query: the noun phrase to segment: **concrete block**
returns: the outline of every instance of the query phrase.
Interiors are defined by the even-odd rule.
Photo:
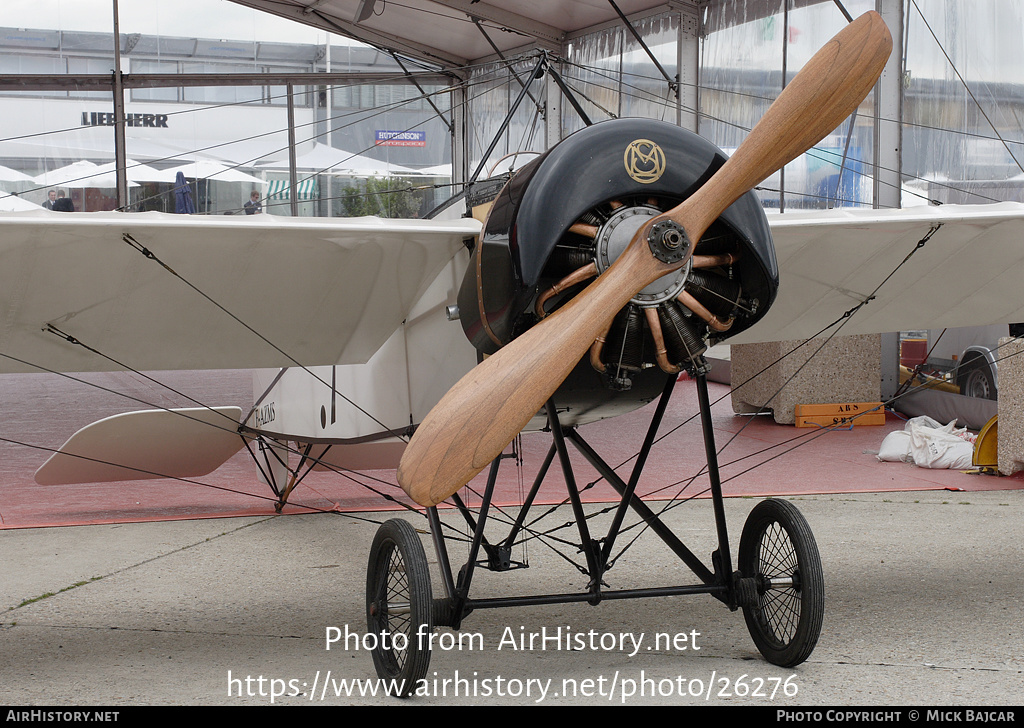
[[[814,339],[807,342],[791,341],[736,345],[731,346],[732,405],[735,412],[748,413],[771,409],[776,423],[794,424],[796,404],[823,404],[879,401],[881,376],[881,335],[875,334],[854,336]]]
[[[1024,355],[1024,342],[1017,338],[1004,337],[999,340],[998,359],[998,469],[1001,474],[1008,475],[1024,469]]]

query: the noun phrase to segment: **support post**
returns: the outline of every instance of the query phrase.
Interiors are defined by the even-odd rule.
[[[700,79],[699,56],[701,19],[699,7],[689,4],[676,6],[679,13],[679,23],[677,49],[677,125],[695,133],[699,132],[699,87]]]
[[[545,110],[545,148],[550,149],[560,142],[562,138],[561,120],[562,114],[562,97],[559,89],[552,74],[546,74],[546,86],[544,98]]]
[[[875,89],[874,197],[872,205],[876,208],[901,208],[901,150],[902,146],[903,52],[904,29],[903,0],[876,0],[876,7],[890,31],[893,41],[893,48]]]
[[[298,217],[298,204],[296,148],[294,108],[293,85],[287,84],[287,112],[289,156],[289,190],[290,214],[294,217]]]
[[[113,74],[113,100],[115,120],[114,132],[115,136],[114,142],[117,192],[117,208],[123,210],[129,203],[126,170],[125,127],[126,123],[124,101],[124,90],[121,66],[118,1],[112,0],[113,12],[114,67]]]

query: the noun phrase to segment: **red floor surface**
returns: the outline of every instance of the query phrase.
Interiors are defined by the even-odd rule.
[[[253,402],[249,371],[171,372],[154,375],[178,393],[156,386],[139,375],[123,373],[76,375],[81,381],[50,374],[0,376],[0,529],[273,514],[275,501],[268,487],[256,481],[256,469],[245,450],[211,475],[188,482],[157,480],[66,486],[39,486],[32,474],[60,444],[83,425],[115,413],[153,407],[195,406],[193,399],[208,405],[237,405],[246,408]],[[828,431],[776,425],[769,416],[734,416],[726,386],[711,384],[713,418],[724,492],[727,497],[919,490],[995,490],[1024,488],[1024,477],[1003,478],[880,462],[874,457],[885,434],[904,425],[900,419],[890,414],[885,425]],[[708,485],[694,383],[683,381],[678,385],[638,489],[641,494],[654,499],[705,497]],[[390,498],[403,498],[392,470],[348,475],[320,472],[310,474],[293,493],[284,513],[330,510],[356,511],[401,508]],[[643,438],[653,405],[635,413],[584,427],[579,432],[626,479]],[[497,502],[518,502],[520,492],[529,488],[550,444],[549,435],[524,435],[522,466],[506,460],[499,475]],[[577,481],[589,502],[617,501],[614,491],[575,453]],[[566,495],[557,462],[541,489],[540,503],[559,503]],[[486,472],[476,478],[462,496],[472,502],[485,483]]]

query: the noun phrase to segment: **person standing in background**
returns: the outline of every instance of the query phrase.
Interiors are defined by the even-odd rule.
[[[53,203],[52,210],[59,211],[74,212],[75,210],[74,205],[71,199],[65,196],[65,192],[59,189],[56,193],[56,198]]]
[[[245,214],[250,215],[262,213],[262,205],[260,199],[260,193],[254,189],[250,194],[250,199],[244,205]]]

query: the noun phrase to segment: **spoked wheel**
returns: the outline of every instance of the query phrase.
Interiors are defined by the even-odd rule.
[[[411,524],[401,519],[392,519],[380,525],[372,544],[368,563],[366,598],[368,632],[375,636],[376,646],[371,653],[378,677],[394,680],[403,698],[413,693],[419,680],[427,674],[430,658],[429,638],[432,631],[432,591],[426,557],[419,537]]]
[[[743,578],[755,577],[757,584],[757,596],[742,608],[751,637],[762,654],[771,663],[785,667],[794,666],[806,660],[814,649],[820,633],[824,611],[824,579],[819,553],[809,526],[797,508],[787,501],[771,499],[760,503],[753,509],[744,525],[739,546],[739,568]]]

